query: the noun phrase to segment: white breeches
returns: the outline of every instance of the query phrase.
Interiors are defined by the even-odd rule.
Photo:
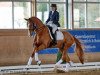
[[[58,29],[57,25],[53,24],[52,21],[50,21],[46,24],[51,27],[52,27],[52,31],[54,34],[57,29]]]

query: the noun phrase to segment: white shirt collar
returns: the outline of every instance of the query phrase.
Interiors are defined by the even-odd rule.
[[[54,11],[52,11],[52,13],[53,15]]]

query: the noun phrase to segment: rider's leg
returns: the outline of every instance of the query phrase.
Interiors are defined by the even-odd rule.
[[[57,43],[56,36],[56,32],[58,28],[57,27],[54,23],[52,26],[52,30],[53,34],[54,42]]]
[[[52,30],[53,33],[55,33],[58,28],[54,23],[52,26],[53,29]]]
[[[53,39],[54,43],[57,43],[56,36],[56,32],[51,35],[53,35]]]
[[[56,39],[56,29],[53,28],[55,27],[48,25],[47,25],[50,30],[51,34],[53,38],[52,42],[55,46],[56,42],[57,44]]]

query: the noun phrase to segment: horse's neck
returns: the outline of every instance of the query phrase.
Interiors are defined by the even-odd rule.
[[[44,33],[44,30],[46,30],[46,26],[42,25],[44,26],[39,27],[36,31],[36,33],[40,33],[38,34],[43,33]]]
[[[39,27],[45,26],[44,25],[41,21],[37,19],[36,22],[36,23],[38,26]]]
[[[47,27],[43,24],[41,20],[37,19],[35,21],[38,26],[39,29],[36,30],[36,33],[39,35],[43,33],[46,33],[44,32],[48,30],[46,29]]]

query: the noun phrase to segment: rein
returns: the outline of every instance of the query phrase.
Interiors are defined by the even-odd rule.
[[[38,28],[37,29],[39,30],[44,28],[46,26],[44,25]]]
[[[38,32],[42,31],[43,30],[44,30],[45,25],[44,25],[40,27],[34,26],[33,24],[33,28],[30,30],[33,30],[34,32],[34,30]]]
[[[44,30],[45,25],[40,26],[40,27],[34,24],[32,20],[30,18],[31,23],[32,21],[32,26],[29,30],[33,31],[34,32],[35,31],[39,33],[40,32]]]

